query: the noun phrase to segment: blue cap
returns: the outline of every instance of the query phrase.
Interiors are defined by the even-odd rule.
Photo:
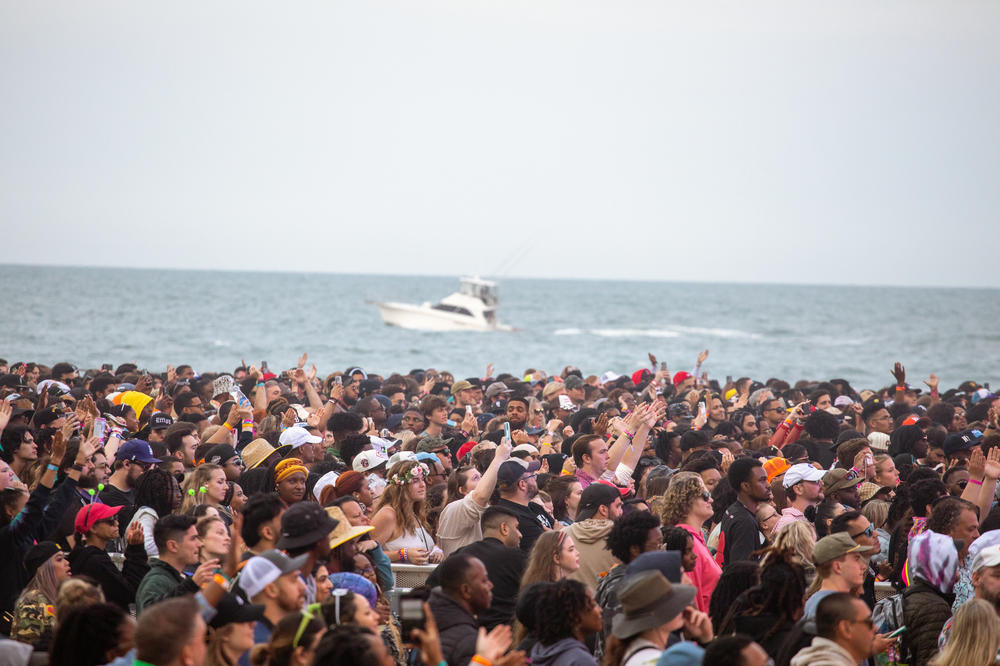
[[[120,461],[128,460],[146,463],[159,463],[161,460],[153,456],[152,449],[147,441],[139,439],[130,439],[120,446],[115,455],[115,460]]]
[[[428,452],[418,452],[416,455],[416,461],[431,461],[437,464],[440,464],[440,460],[436,454]]]
[[[683,641],[674,645],[662,652],[658,661],[656,662],[657,666],[701,666],[705,654],[705,650],[693,642],[687,641]]]

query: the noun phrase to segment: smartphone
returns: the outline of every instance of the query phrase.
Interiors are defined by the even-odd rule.
[[[103,442],[104,435],[106,427],[106,420],[103,418],[95,418],[94,421],[93,432],[93,436],[99,439],[98,440]]]
[[[113,368],[112,364],[106,363],[102,364],[101,368],[103,372],[104,371],[111,372]]]
[[[885,636],[888,638],[893,638],[898,636],[907,631],[907,627],[905,625],[898,628]]]
[[[871,453],[867,453],[865,456],[865,462],[866,466],[872,466],[874,463],[873,459],[873,455]]]
[[[261,370],[264,374],[265,373],[269,372],[267,361],[262,361],[261,366]]]
[[[661,361],[659,365],[660,370],[667,370],[667,366],[666,362]]]
[[[505,439],[509,442],[511,442],[511,430],[509,422],[504,422],[504,433]]]
[[[703,417],[707,414],[707,410],[704,402],[699,402],[698,406],[699,410],[699,417]]]
[[[457,426],[457,422],[451,419],[447,419],[446,421],[446,425],[453,428]]]
[[[466,405],[466,413],[471,416],[472,414],[473,416],[473,410],[471,406],[472,405]]]
[[[727,384],[731,384],[732,382],[732,377],[731,375],[727,375],[726,378],[726,382]]]
[[[401,594],[399,598],[399,618],[401,625],[401,636],[404,643],[413,643],[412,633],[414,629],[424,629],[426,622],[426,618],[424,610],[424,604],[425,600],[422,595],[410,592]]]
[[[334,379],[334,384],[337,385],[343,385],[343,381],[341,376],[337,375]]]

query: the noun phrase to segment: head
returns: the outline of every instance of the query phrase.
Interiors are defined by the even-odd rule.
[[[575,517],[582,493],[582,486],[575,475],[561,475],[550,479],[546,486],[546,490],[552,499],[554,516],[557,520],[567,520]]]
[[[479,613],[489,608],[492,598],[492,586],[485,566],[478,558],[462,553],[453,553],[439,565],[439,571],[442,591],[475,614]]]
[[[719,636],[706,647],[703,663],[710,664],[714,666],[768,666],[769,663],[773,663],[765,650],[750,637],[744,634],[736,634],[729,636]]]
[[[495,538],[508,547],[513,548],[519,547],[522,535],[518,528],[518,516],[507,509],[499,506],[491,506],[484,511],[480,519],[480,524],[484,538]]]
[[[593,435],[584,435],[575,441],[572,448],[572,454],[577,468],[585,471],[596,478],[603,474],[607,470],[608,460],[608,448],[603,438]]]
[[[426,525],[427,503],[427,485],[426,480],[429,470],[425,464],[417,461],[410,460],[397,463],[389,471],[387,479],[388,483],[378,501],[373,514],[384,506],[391,506],[395,512],[397,529],[402,533],[415,531],[418,525]]]
[[[286,458],[278,462],[274,469],[275,475],[275,491],[283,502],[290,504],[302,501],[305,495],[308,470],[299,458]]]
[[[605,520],[618,520],[623,514],[623,504],[619,490],[612,485],[598,481],[590,484],[582,493],[577,515],[577,521],[590,519]]]
[[[636,557],[644,552],[661,549],[664,542],[659,519],[647,511],[635,511],[617,520],[608,534],[605,547],[619,560],[626,565]]]
[[[927,530],[952,537],[957,542],[961,542],[962,546],[959,550],[959,557],[964,559],[972,542],[979,537],[979,524],[977,507],[971,503],[961,499],[952,497],[948,497],[938,501],[932,505],[932,511],[927,523]]]
[[[662,546],[664,550],[678,552],[681,557],[681,565],[683,570],[687,572],[693,571],[697,561],[697,556],[694,550],[694,544],[692,535],[685,529],[680,527],[665,527],[661,529],[662,537]]]
[[[584,637],[602,629],[601,610],[590,591],[583,583],[570,579],[563,579],[539,591],[536,606],[534,632],[542,645],[550,645],[562,639],[572,637]]]
[[[158,519],[155,525],[153,536],[161,559],[168,562],[178,569],[182,569],[190,565],[197,564],[199,560],[199,553],[202,543],[196,527],[196,519],[190,516],[181,514],[169,514]]]
[[[275,494],[255,494],[248,499],[243,511],[243,524],[241,528],[241,537],[249,548],[258,552],[272,548],[280,538],[281,532],[281,518],[285,506]]]
[[[871,656],[872,642],[875,636],[875,629],[871,613],[865,602],[850,594],[839,592],[827,596],[819,603],[816,613],[816,627],[817,635],[832,641],[849,652],[856,659],[860,661]]]
[[[223,561],[228,554],[230,549],[231,539],[230,534],[225,522],[218,516],[206,516],[199,519],[195,525],[198,537],[201,542],[201,560],[217,559]]]
[[[197,504],[221,505],[229,490],[224,470],[220,466],[206,463],[198,466],[186,479],[182,488],[184,494],[180,510],[185,513],[191,512]]]
[[[50,651],[51,663],[68,664],[103,664],[125,655],[132,649],[136,630],[135,623],[129,615],[115,604],[99,603],[88,605],[78,606],[61,615]],[[160,661],[165,665],[171,662]]]
[[[661,518],[664,525],[675,525],[689,521],[693,522],[692,527],[700,528],[702,524],[713,516],[714,509],[712,496],[705,486],[702,477],[698,474],[691,472],[679,472],[671,477],[664,498],[664,506]]]
[[[553,582],[561,579],[579,568],[579,553],[570,535],[565,530],[544,532],[537,540],[531,551],[522,577],[521,590],[536,582]]]
[[[206,633],[206,625],[200,614],[197,603],[192,597],[178,597],[159,602],[145,609],[135,629],[136,659],[165,666],[201,664],[204,660],[206,649],[205,637]]]

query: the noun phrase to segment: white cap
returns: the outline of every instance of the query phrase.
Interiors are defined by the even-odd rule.
[[[412,451],[399,451],[389,458],[387,467],[391,468],[400,462],[411,460],[416,460],[416,453]]]
[[[1000,545],[992,545],[982,549],[975,557],[972,564],[971,571],[974,572],[987,567],[992,567],[1000,565]]]
[[[512,449],[512,453],[515,452],[526,452],[532,455],[535,455],[540,453],[538,449],[534,446],[530,444],[525,443],[517,446]]]
[[[838,407],[842,407],[851,405],[854,401],[850,397],[845,395],[842,395],[837,397],[834,401],[834,406]]]
[[[378,451],[388,458],[387,451],[388,449],[401,443],[401,440],[392,441],[378,436],[370,436],[369,439],[374,450]]]
[[[799,463],[792,466],[785,472],[782,484],[784,488],[788,488],[802,481],[812,481],[816,482],[821,481],[826,472],[818,469],[807,463]]]
[[[335,483],[339,475],[336,471],[330,471],[319,478],[314,486],[313,493],[317,500],[320,501],[322,492],[326,487],[335,485]]]
[[[315,444],[323,442],[322,438],[311,434],[304,427],[294,426],[286,429],[282,432],[279,438],[280,445],[289,445],[294,449],[306,443]]]
[[[365,450],[357,454],[354,458],[352,464],[353,469],[358,472],[364,474],[381,465],[386,463],[389,459],[387,456],[383,455],[377,450]]]
[[[605,372],[600,376],[600,380],[601,384],[606,384],[610,382],[615,381],[623,376],[610,370]]]
[[[290,558],[277,550],[270,550],[257,556],[251,557],[244,566],[239,575],[238,582],[239,586],[251,600],[261,592],[268,585],[282,576],[296,571],[303,566],[308,557],[308,552],[294,558]]]

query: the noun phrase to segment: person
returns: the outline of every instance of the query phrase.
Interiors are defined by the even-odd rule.
[[[252,663],[262,666],[309,666],[314,663],[314,656],[320,640],[327,630],[327,626],[320,611],[319,604],[312,604],[300,612],[288,613],[277,624],[268,643],[254,648],[251,659]]]
[[[308,558],[307,553],[291,559],[277,550],[269,550],[250,558],[243,567],[237,583],[244,594],[254,605],[264,605],[263,617],[254,627],[254,644],[269,643],[274,626],[288,613],[299,610],[303,607],[305,599],[305,585],[298,574]]]
[[[437,528],[437,534],[443,554],[447,556],[461,548],[482,539],[483,535],[480,528],[481,518],[495,489],[500,466],[510,458],[511,442],[503,441],[495,448],[493,460],[482,475],[473,467],[460,467],[451,472],[448,484],[448,502],[441,512]]]
[[[814,507],[823,501],[822,480],[825,473],[806,463],[800,463],[790,467],[785,473],[782,483],[786,495],[787,505],[781,512],[781,516],[774,528],[774,534],[778,532],[786,525],[794,521],[810,522],[806,517],[804,512],[809,507]]]
[[[856,509],[860,507],[860,496],[858,488],[860,477],[857,471],[840,468],[836,468],[825,473],[822,480],[823,486],[822,490],[825,500],[838,502],[848,507]]]
[[[489,608],[492,598],[492,586],[486,568],[478,558],[462,553],[454,553],[439,564],[441,586],[432,591],[428,603],[440,635],[442,653],[449,666],[466,666],[476,652],[476,642],[479,634],[478,629],[477,614]]]
[[[201,545],[198,556],[198,565],[212,561],[222,562],[230,551],[231,541],[230,531],[221,517],[208,515],[198,518],[195,526]]]
[[[253,632],[255,623],[263,618],[264,606],[256,606],[248,603],[236,594],[227,593],[220,599],[215,608],[215,614],[208,623],[209,630],[204,666],[235,666],[248,652],[253,645]]]
[[[379,499],[372,521],[374,528],[372,538],[382,546],[385,553],[392,562],[419,564],[438,563],[443,559],[443,552],[435,543],[427,522],[427,485],[425,480],[429,470],[425,464],[414,460],[406,460],[397,463],[390,470],[388,485]]]
[[[803,616],[806,620],[814,618],[818,604],[826,597],[837,592],[849,592],[857,595],[861,592],[867,567],[866,554],[873,549],[869,546],[863,546],[856,543],[849,534],[841,532],[826,536],[816,542],[813,551],[813,562],[816,567],[817,576],[807,593],[808,597],[804,607]]]
[[[49,663],[70,666],[94,666],[111,662],[127,654],[132,648],[136,626],[129,614],[118,605],[110,603],[98,603],[79,606],[61,614],[49,654]],[[168,662],[157,661],[164,664]]]
[[[826,596],[818,606],[816,614],[816,635],[809,646],[799,651],[791,660],[791,666],[856,666],[873,655],[873,645],[876,636],[871,612],[865,603],[856,597],[846,592],[838,592]]]
[[[548,532],[542,535],[528,555],[528,561],[521,579],[520,587],[522,591],[535,582],[554,582],[567,577],[579,568],[579,553],[572,539],[564,529],[557,532]]]
[[[486,566],[493,587],[491,605],[476,616],[480,625],[489,630],[502,623],[509,624],[513,621],[514,612],[522,576],[525,570],[527,557],[519,547],[521,535],[518,529],[518,516],[503,507],[491,506],[484,510],[481,519],[482,540],[474,542],[455,551],[476,557]],[[440,579],[439,567],[428,577],[427,586],[438,586]]]
[[[616,522],[622,515],[622,501],[619,489],[609,482],[598,481],[586,487],[582,494],[576,522],[564,529],[568,537],[573,539],[579,554],[580,567],[568,576],[584,583],[592,591],[596,590],[598,580],[620,561],[606,548],[607,537]]]
[[[997,662],[1000,645],[1000,619],[993,605],[980,599],[972,599],[960,607],[956,613],[948,642],[941,651],[930,663],[934,666],[967,666],[973,664],[993,664]]]
[[[198,565],[201,543],[196,526],[196,519],[187,515],[171,514],[158,520],[153,530],[159,556],[150,562],[149,570],[143,578],[136,591],[136,613],[140,616],[147,607],[166,598],[197,593],[200,588],[212,575],[219,565],[218,559],[201,564],[191,578],[183,574],[186,567]]]
[[[253,556],[274,549],[281,535],[281,520],[284,509],[284,505],[275,494],[256,494],[250,497],[243,511],[243,523],[240,530],[241,537],[247,548],[246,559]]]
[[[950,536],[962,545],[958,548],[959,560],[956,584],[954,590],[955,600],[954,609],[972,596],[970,563],[968,556],[970,547],[980,535],[978,530],[979,522],[976,506],[964,500],[952,497],[948,497],[939,501],[934,504],[932,513],[927,522],[927,530]]]
[[[119,571],[106,551],[108,542],[119,537],[117,515],[122,507],[109,507],[103,504],[93,503],[80,508],[74,521],[75,533],[84,537],[71,552],[68,557],[73,575],[86,575],[97,581],[101,587],[107,600],[126,610],[135,602],[137,589],[149,569],[144,544],[144,537],[141,525],[135,522],[127,529],[124,567]]]
[[[527,553],[531,551],[537,539],[545,532],[554,529],[555,521],[541,505],[533,501],[538,495],[537,474],[541,464],[537,461],[523,461],[519,459],[510,459],[501,464],[497,474],[500,499],[496,502],[496,506],[502,506],[517,515],[519,520],[518,528],[522,535],[520,548]]]
[[[137,508],[133,514],[129,526],[133,523],[139,523],[143,529],[145,550],[150,558],[159,556],[153,535],[156,521],[162,516],[166,516],[180,508],[182,496],[180,486],[174,476],[156,467],[152,467],[139,476],[135,485],[134,503]]]
[[[952,592],[958,566],[959,554],[952,537],[928,530],[918,535],[910,542],[908,560],[912,571],[910,584],[902,593],[904,623],[909,629],[903,636],[904,653],[912,655],[911,664],[918,666],[929,663],[937,652],[938,636],[951,614]]]
[[[204,662],[206,654],[206,624],[199,610],[197,602],[191,597],[178,597],[152,606],[137,623],[134,634],[136,664],[142,662],[159,666],[193,666]]]
[[[286,508],[295,503],[302,501],[305,495],[306,483],[309,471],[299,458],[284,458],[275,465],[274,472],[275,491],[284,504]]]
[[[538,592],[535,608],[535,622],[532,629],[537,641],[531,649],[530,657],[532,665],[543,666],[598,666],[598,662],[589,651],[585,642],[590,635],[601,630],[602,626],[601,608],[596,602],[590,590],[580,581],[565,579],[541,588]]]
[[[750,637],[742,634],[734,634],[729,636],[719,636],[708,645],[704,652],[703,663],[712,666],[769,666],[774,663],[763,648]]]
[[[300,578],[305,590],[305,603],[310,604],[316,602],[316,584],[312,574],[320,563],[326,563],[331,554],[330,533],[341,524],[350,529],[345,520],[338,520],[331,515],[332,510],[343,519],[343,514],[336,508],[323,510],[316,502],[296,502],[281,515],[281,537],[275,548],[286,552],[289,557],[296,558],[301,555],[305,557],[300,569]]]
[[[582,491],[582,486],[576,476],[566,475],[562,475],[550,479],[546,486],[546,489],[553,501],[553,517],[564,526],[568,526],[574,522]]]
[[[1000,613],[1000,545],[991,544],[979,549],[972,562],[971,569],[971,581],[974,592],[974,598],[988,602]],[[948,642],[950,631],[955,619],[954,614],[944,625],[938,638],[938,649],[942,651]]]
[[[154,457],[151,447],[146,441],[139,439],[132,439],[123,443],[115,453],[112,471],[104,490],[100,492],[100,498],[103,503],[112,506],[124,506],[123,518],[127,523],[131,521],[135,500],[135,488],[139,477],[153,465],[162,462],[159,458]]]
[[[689,573],[689,577],[697,589],[696,604],[700,611],[708,612],[711,597],[722,571],[705,542],[703,526],[714,514],[712,497],[699,475],[688,472],[681,472],[673,476],[667,490],[662,517],[663,525],[680,527],[691,535],[695,559],[694,567]]]
[[[191,514],[197,505],[206,504],[218,508],[223,507],[223,502],[228,492],[225,472],[221,466],[206,463],[196,467],[192,473],[188,475],[182,487],[183,497],[180,509],[180,513]],[[228,512],[220,511],[220,515],[228,515]],[[227,521],[227,525],[232,523],[231,518]]]
[[[621,612],[616,614],[612,622],[612,632],[606,647],[604,664],[626,666],[650,666],[656,664],[667,644],[672,632],[684,629],[686,634],[706,643],[713,639],[712,627],[708,616],[698,611],[687,610],[697,591],[690,585],[672,585],[659,571],[651,570],[630,575],[624,582],[619,593]]]
[[[56,543],[49,541],[44,541],[30,548],[25,556],[24,565],[30,580],[15,603],[11,634],[11,638],[24,643],[32,644],[37,652],[47,652],[52,639],[54,627],[54,613],[51,607],[55,604],[60,584],[70,578],[70,567],[64,553]]]
[[[761,503],[768,502],[772,496],[770,487],[767,481],[767,474],[759,460],[752,458],[739,458],[730,465],[727,475],[730,484],[737,493],[737,499],[726,509],[721,522],[721,533],[719,550],[723,567],[734,561],[752,559],[753,553],[765,545],[766,540],[760,531],[755,514]]]

